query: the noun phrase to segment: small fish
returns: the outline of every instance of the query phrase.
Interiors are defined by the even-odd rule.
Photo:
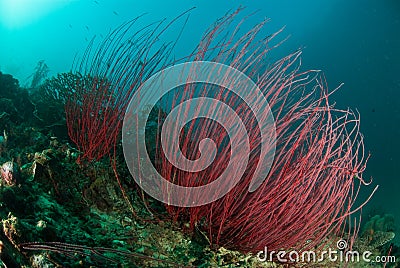
[[[73,29],[72,28],[72,25],[70,24],[69,23],[69,28]]]
[[[115,11],[112,12],[117,16],[119,16],[119,14]]]
[[[85,28],[89,31],[89,28],[86,24]]]
[[[94,1],[94,4],[95,2],[98,6],[99,4],[99,2],[98,1]]]

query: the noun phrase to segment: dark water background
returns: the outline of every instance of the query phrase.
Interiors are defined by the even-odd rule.
[[[184,34],[178,47],[178,53],[184,54],[192,48],[200,38],[201,34],[214,20],[241,5],[248,7],[244,13],[259,12],[250,19],[250,23],[255,23],[266,17],[272,18],[267,28],[270,34],[284,26],[287,26],[281,37],[292,36],[274,55],[282,56],[300,47],[304,47],[303,62],[304,69],[310,68],[323,70],[332,89],[343,82],[344,86],[332,97],[337,103],[337,107],[357,109],[361,115],[361,130],[364,134],[367,151],[372,154],[365,176],[374,178],[374,184],[379,184],[380,188],[364,211],[372,209],[394,214],[398,225],[400,224],[400,176],[399,172],[400,158],[400,0],[384,0],[364,1],[360,0],[292,1],[287,0],[239,1],[142,1],[108,1],[102,0],[72,1],[50,0],[0,0],[0,70],[5,73],[10,73],[20,80],[21,85],[29,83],[27,79],[39,60],[44,60],[51,69],[50,75],[69,70],[76,53],[82,53],[93,35],[103,36],[121,23],[144,13],[148,13],[138,24],[143,25],[165,17],[171,19],[193,6],[198,7],[192,12]],[[173,38],[174,34],[168,33],[165,38]]]

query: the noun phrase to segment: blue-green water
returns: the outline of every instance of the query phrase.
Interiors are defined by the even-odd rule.
[[[216,19],[241,5],[247,7],[246,12],[258,11],[249,21],[255,23],[266,17],[272,18],[267,28],[272,33],[286,25],[282,37],[291,36],[275,55],[283,55],[300,47],[304,48],[303,61],[304,69],[310,68],[323,70],[332,89],[343,82],[344,86],[332,96],[338,107],[357,109],[361,115],[361,129],[365,138],[366,150],[372,154],[364,176],[374,178],[374,183],[381,186],[366,209],[379,209],[395,215],[398,225],[400,221],[400,208],[399,204],[400,182],[399,168],[400,160],[400,2],[395,0],[355,1],[338,0],[322,1],[292,1],[286,0],[260,1],[121,1],[89,0],[85,1],[37,0],[0,0],[0,70],[4,73],[9,73],[20,80],[20,84],[24,85],[39,60],[45,60],[51,71],[50,75],[70,70],[74,57],[82,53],[94,35],[101,37],[123,22],[142,14],[147,13],[140,22],[142,26],[165,17],[171,19],[195,5],[177,49],[183,55],[193,47],[200,38],[203,31]]]

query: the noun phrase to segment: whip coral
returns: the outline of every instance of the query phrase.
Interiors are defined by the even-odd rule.
[[[329,91],[323,74],[316,70],[301,71],[301,50],[296,51],[274,63],[268,64],[271,49],[281,44],[273,42],[277,34],[259,38],[267,21],[263,21],[244,33],[242,29],[248,21],[244,19],[233,25],[238,11],[221,19],[206,32],[191,59],[198,62],[206,60],[221,63],[241,71],[252,79],[265,96],[274,117],[276,130],[276,143],[266,142],[267,150],[261,150],[263,130],[270,134],[270,125],[260,126],[256,120],[254,112],[239,96],[222,87],[202,83],[198,84],[188,83],[173,91],[160,105],[158,124],[158,139],[150,141],[157,144],[153,161],[162,177],[173,184],[191,188],[209,184],[218,179],[234,158],[248,158],[248,163],[238,179],[236,170],[230,170],[231,179],[239,181],[230,191],[212,203],[199,206],[175,206],[166,202],[167,210],[174,220],[188,221],[192,229],[200,230],[207,236],[211,244],[240,250],[246,252],[255,252],[268,246],[268,250],[293,249],[303,250],[322,245],[330,234],[345,236],[351,243],[358,229],[345,233],[345,225],[351,215],[365,204],[356,207],[355,202],[361,186],[369,184],[361,178],[368,157],[364,155],[363,138],[359,131],[359,116],[350,110],[339,110],[329,103],[329,97],[335,90]],[[240,118],[246,130],[238,134],[239,143],[249,142],[250,155],[235,154],[229,130],[234,124],[236,116],[225,115],[224,121],[213,121],[202,116],[202,109],[209,110],[210,114],[218,114],[222,111],[211,111],[212,107],[205,101],[206,97],[226,103]],[[167,131],[166,138],[162,139],[162,129],[167,119],[166,114],[193,98],[200,98],[200,104],[192,109],[199,118],[193,119],[188,108],[178,108],[176,122],[186,122],[184,127]],[[254,191],[250,190],[253,176],[257,166],[272,152],[276,153],[269,172]],[[175,166],[174,155],[168,155],[168,147],[177,144],[181,154],[191,161],[191,172]],[[203,150],[204,142],[213,141],[216,148],[213,162],[204,169],[205,161],[197,161],[210,152]],[[193,196],[175,192],[166,183],[161,185],[165,199],[170,200],[171,195],[178,195],[176,199],[191,201]],[[215,69],[218,76],[225,81],[236,81],[232,74]],[[144,169],[141,161],[136,161],[136,170]],[[206,195],[219,196],[222,188]],[[187,77],[197,75],[194,67]],[[140,183],[150,176],[141,174]],[[242,88],[247,93],[253,88]]]
[[[184,83],[199,75],[194,68],[180,77],[182,85],[168,94],[154,107],[148,107],[156,114],[157,135],[146,136],[138,130],[141,126],[129,125],[126,133],[136,136],[137,141],[146,139],[148,147],[155,147],[151,159],[160,174],[168,183],[161,183],[161,195],[165,198],[167,211],[174,220],[187,221],[192,229],[198,229],[206,234],[211,244],[252,252],[264,249],[274,250],[295,248],[301,250],[321,245],[330,234],[345,235],[345,225],[350,216],[365,204],[354,207],[361,185],[369,184],[361,178],[368,157],[364,155],[363,138],[359,131],[359,116],[350,110],[339,110],[329,103],[329,97],[334,91],[329,91],[323,74],[316,70],[301,71],[300,49],[271,64],[269,51],[280,44],[275,42],[276,33],[266,37],[262,36],[266,20],[244,31],[249,20],[243,19],[234,25],[240,9],[221,19],[206,32],[194,52],[184,59],[199,63],[205,61],[223,64],[243,73],[252,79],[263,95],[261,99],[252,94],[254,88],[239,88],[235,94],[223,87],[205,83]],[[139,118],[140,114],[125,113],[131,99],[138,94],[139,104],[143,82],[159,69],[174,65],[167,62],[173,45],[154,46],[160,36],[169,26],[161,27],[161,23],[142,28],[131,37],[125,38],[136,19],[117,29],[102,43],[91,58],[90,46],[79,68],[82,77],[66,105],[66,110],[69,135],[83,154],[80,159],[98,160],[108,153],[116,144],[123,117],[130,119]],[[169,183],[188,188],[202,187],[217,180],[225,170],[229,179],[224,186],[202,196],[193,196],[172,191]],[[212,69],[216,76],[236,89],[241,83],[230,72]],[[144,157],[138,149],[136,155],[127,161],[129,169],[141,172],[145,168],[142,162]],[[199,205],[178,206],[171,202],[171,196],[187,205],[200,198],[215,197],[213,202]],[[177,114],[176,123],[185,122],[184,127],[161,132],[167,121],[170,126],[174,126],[167,113]],[[176,165],[177,154],[169,154],[167,148],[177,146],[174,152],[186,158],[190,171]],[[261,180],[254,182],[253,177],[265,163],[265,159],[271,160],[269,169]],[[142,187],[151,185],[153,177],[142,173],[134,178]],[[214,110],[208,99],[224,102],[230,109]],[[260,125],[259,118],[269,117],[271,111],[275,124]],[[182,103],[198,98],[197,106],[179,108]],[[239,165],[230,166],[230,160],[248,159],[243,168]],[[247,144],[248,154],[235,150],[237,145]],[[203,114],[223,116],[224,120],[216,121]],[[245,103],[243,95],[251,96],[255,103]],[[271,109],[263,112],[264,105],[260,100],[265,99]],[[202,150],[212,141],[215,151]],[[351,242],[357,233],[357,229],[347,234]],[[239,131],[236,124],[237,117],[241,120],[243,128]],[[277,139],[265,141],[266,133]],[[209,163],[210,157],[204,158],[208,153],[214,161]],[[152,94],[160,94],[157,87]],[[136,146],[135,141],[128,146]]]
[[[82,154],[78,157],[78,162],[85,160],[99,160],[110,153],[116,145],[117,139],[121,129],[122,121],[128,103],[137,88],[155,71],[168,64],[170,50],[173,48],[174,42],[166,43],[160,43],[159,38],[168,28],[174,22],[181,16],[179,16],[165,26],[165,20],[136,29],[138,17],[122,25],[114,30],[94,49],[94,38],[86,50],[82,59],[75,68],[73,86],[69,85],[70,94],[65,106],[66,118],[69,136],[76,145]]]
[[[116,149],[124,115],[127,105],[140,84],[155,72],[168,64],[171,50],[176,42],[164,43],[159,42],[161,35],[177,20],[189,11],[182,14],[167,24],[162,20],[135,30],[134,29],[140,16],[120,26],[107,35],[94,50],[94,38],[90,43],[83,57],[73,73],[74,78],[71,85],[68,85],[69,91],[65,106],[66,119],[69,137],[75,144],[81,153],[76,161],[81,164],[85,161],[101,160],[104,156],[109,156],[112,168],[123,195],[131,211],[135,214],[134,210],[118,175],[116,156]]]

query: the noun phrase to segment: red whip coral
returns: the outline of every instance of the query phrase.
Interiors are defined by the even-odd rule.
[[[118,137],[120,133],[124,114],[127,106],[135,91],[140,85],[145,80],[153,73],[168,64],[170,52],[176,42],[164,43],[159,43],[160,36],[177,20],[188,12],[188,10],[165,25],[165,20],[145,26],[135,30],[134,29],[140,16],[120,26],[106,36],[96,49],[92,52],[94,40],[92,40],[74,74],[73,85],[65,105],[66,120],[70,139],[75,143],[81,153],[76,162],[81,163],[85,160],[99,160],[108,154],[115,175],[124,197],[133,213],[135,213],[122,185],[118,175],[116,159],[116,148]]]
[[[65,105],[66,118],[69,136],[76,145],[82,154],[78,157],[78,162],[85,160],[98,160],[110,153],[115,146],[121,129],[122,121],[128,103],[135,91],[140,85],[145,80],[155,71],[166,65],[169,59],[169,54],[174,42],[167,44],[159,43],[160,36],[167,30],[169,26],[186,13],[185,12],[164,26],[164,20],[146,26],[139,29],[134,30],[140,16],[122,25],[110,33],[98,46],[93,52],[94,39],[92,40],[75,72],[74,86],[70,89],[71,93]]]
[[[180,207],[167,204],[167,211],[176,220],[189,221],[192,229],[197,228],[206,233],[210,243],[244,251],[258,251],[267,246],[269,250],[288,249],[293,248],[301,250],[320,245],[328,235],[333,233],[343,235],[345,223],[358,208],[354,204],[362,184],[369,184],[361,178],[367,159],[364,155],[363,139],[359,131],[359,117],[351,111],[335,109],[329,102],[329,92],[323,75],[317,70],[301,71],[300,51],[295,52],[271,64],[268,56],[271,49],[280,43],[274,44],[275,34],[259,38],[267,21],[262,22],[243,32],[248,21],[244,19],[233,25],[239,10],[219,20],[204,35],[194,53],[186,58],[195,62],[208,61],[222,63],[242,72],[252,79],[268,102],[275,120],[276,142],[264,142],[264,133],[271,133],[269,126],[258,125],[257,114],[263,110],[258,103],[244,103],[240,93],[251,94],[254,88],[244,88],[237,94],[217,85],[186,83],[161,100],[157,107],[161,107],[156,122],[159,134],[167,118],[163,114],[174,111],[185,125],[182,129],[174,129],[166,136],[157,136],[147,142],[156,146],[152,160],[162,177],[170,183],[190,188],[200,187],[216,181],[228,166],[231,160],[244,158],[248,160],[239,178],[234,167],[229,174],[236,183],[232,189],[214,202],[202,206]],[[101,44],[92,58],[89,48],[79,68],[82,77],[66,106],[69,135],[83,153],[80,159],[99,159],[110,152],[116,143],[125,112],[132,97],[140,93],[142,83],[157,70],[168,65],[169,48],[163,45],[157,49],[153,46],[166,28],[161,28],[160,24],[143,28],[131,37],[125,38],[135,20],[117,29]],[[215,116],[224,113],[213,108],[205,99],[212,99],[226,103],[236,115],[225,114],[224,121],[217,122],[202,115],[204,109]],[[191,172],[180,168],[171,163],[178,156],[164,154],[166,147],[178,144],[180,154],[191,162]],[[252,180],[257,169],[274,151],[275,156],[268,174],[254,187]],[[240,82],[229,73],[214,69],[216,76],[235,85]],[[179,105],[193,98],[200,98],[199,105],[189,111],[191,107],[175,110]],[[143,170],[142,155],[137,152],[136,161],[128,162],[129,169]],[[234,132],[235,139],[230,135],[237,116],[243,121],[244,132]],[[235,144],[248,143],[249,154],[233,153]],[[206,161],[195,161],[202,158],[202,153],[211,153],[215,160],[205,168]],[[144,139],[143,132],[137,131],[141,125],[129,129],[139,140]],[[162,193],[166,200],[176,193],[163,186]],[[139,174],[137,180],[142,188],[150,178]],[[215,151],[202,151],[211,140],[215,146]],[[177,199],[186,199],[188,205],[194,196],[178,194]],[[220,197],[224,187],[206,195]],[[196,72],[189,72],[189,76],[197,76]],[[350,234],[350,240],[356,234],[356,230]],[[182,82],[191,80],[182,76]],[[200,116],[194,120],[193,114]],[[257,106],[256,112],[251,108]]]
[[[163,145],[159,136],[154,161],[162,177],[175,184],[187,187],[198,187],[216,181],[233,158],[248,158],[248,163],[238,183],[223,197],[207,205],[191,207],[167,206],[168,213],[176,220],[188,220],[192,229],[196,228],[206,233],[210,243],[244,251],[257,252],[267,246],[268,250],[293,249],[303,250],[318,246],[331,234],[344,235],[344,226],[350,215],[360,208],[354,206],[361,185],[369,184],[361,178],[368,157],[364,155],[363,137],[359,132],[359,116],[352,111],[336,109],[330,104],[327,84],[321,72],[314,70],[301,72],[301,51],[297,51],[272,64],[268,64],[269,51],[278,44],[272,45],[276,34],[259,38],[266,21],[261,22],[246,32],[242,32],[246,19],[233,26],[237,11],[218,21],[203,37],[192,60],[197,61],[207,60],[222,63],[239,70],[252,78],[267,100],[275,119],[276,129],[276,150],[275,157],[268,175],[255,191],[249,191],[253,175],[258,164],[274,149],[270,143],[266,154],[261,151],[262,138],[260,133],[264,130],[260,128],[251,109],[239,96],[222,87],[203,83],[197,84],[189,83],[174,91],[162,108],[166,114],[191,98],[207,97],[227,103],[241,119],[248,132],[239,135],[238,141],[250,143],[250,155],[232,155],[233,145],[226,126],[231,126],[235,116],[225,117],[225,122],[216,122],[203,117],[192,119],[188,110],[184,108],[179,110],[177,122],[186,122],[186,126],[170,133],[170,139],[166,138]],[[197,171],[185,171],[170,162],[174,160],[165,153],[166,147],[175,144],[173,137],[179,137],[179,151],[195,165],[190,168]],[[216,147],[214,162],[204,169],[204,163],[193,161],[202,158],[201,140],[212,140]],[[166,200],[175,193],[164,185],[163,189]],[[225,80],[236,80],[229,73],[217,73]],[[160,111],[158,126],[161,131],[165,119]],[[177,199],[190,199],[190,195],[180,194]],[[346,237],[352,241],[357,231],[355,230]],[[139,160],[137,170],[143,169]],[[204,102],[205,109],[213,108]],[[210,195],[219,195],[218,190]],[[253,88],[243,88],[249,92]],[[232,178],[237,173],[231,172]],[[141,180],[147,180],[145,175]],[[195,114],[202,114],[196,110]]]

